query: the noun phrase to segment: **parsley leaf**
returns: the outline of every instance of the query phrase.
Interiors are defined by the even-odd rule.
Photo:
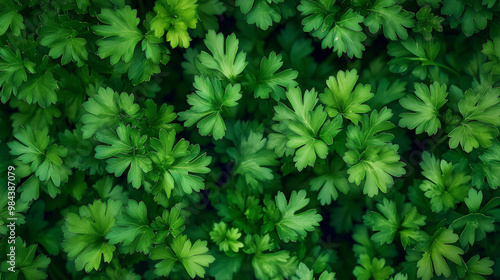
[[[199,54],[198,59],[203,66],[213,70],[217,73],[228,79],[229,81],[234,82],[237,76],[240,75],[247,65],[246,59],[246,55],[243,51],[238,52],[239,41],[233,33],[226,38],[224,46],[224,35],[221,33],[216,34],[214,30],[209,30],[205,39],[204,42],[212,55],[211,55],[204,51]]]
[[[487,280],[483,275],[493,275],[493,269],[491,268],[495,263],[487,257],[480,259],[480,255],[475,255],[469,259],[465,264],[465,266],[459,266],[459,277],[468,280]]]
[[[362,43],[367,37],[362,31],[360,24],[364,21],[364,17],[351,9],[349,9],[342,14],[339,19],[334,19],[338,14],[340,7],[332,0],[322,0],[318,1],[306,0],[301,0],[301,4],[297,8],[305,17],[302,23],[306,32],[312,32],[312,35],[322,40],[322,48],[333,48],[334,53],[336,51],[339,58],[344,52],[351,58],[355,56],[361,59],[362,53],[365,49]]]
[[[430,41],[424,41],[421,37],[413,38],[408,36],[408,40],[393,42],[389,44],[387,53],[394,58],[391,59],[388,64],[391,72],[396,73],[405,74],[409,72],[414,76],[422,80],[426,78],[428,74],[428,68],[433,65],[437,65],[435,61],[437,59],[441,46],[441,42],[436,40]],[[438,65],[450,70],[448,66]]]
[[[422,34],[425,40],[429,41],[433,39],[432,32],[434,29],[438,32],[443,32],[443,27],[441,24],[445,19],[431,12],[430,6],[426,5],[421,8],[416,14],[416,17],[418,21],[416,25],[413,30],[417,32]]]
[[[66,15],[58,15],[51,13],[44,13],[41,18],[43,25],[37,32],[40,37],[40,45],[50,47],[49,56],[55,59],[61,57],[61,64],[67,64],[71,61],[74,61],[78,67],[83,66],[88,57],[88,48],[86,40],[83,38],[78,37],[80,29],[85,28],[80,21],[72,20]]]
[[[495,218],[484,214],[479,212],[480,207],[483,199],[483,195],[482,191],[477,191],[471,188],[468,193],[468,197],[464,199],[470,213],[457,219],[452,222],[451,227],[455,229],[459,229],[463,228],[463,232],[460,236],[460,241],[461,245],[465,248],[469,244],[472,246],[475,242],[486,238],[486,233],[494,231],[494,224]]]
[[[188,102],[192,107],[187,111],[179,113],[179,120],[185,121],[184,125],[189,127],[198,121],[198,127],[200,135],[207,136],[213,135],[213,138],[217,140],[223,138],[225,134],[226,128],[222,115],[227,109],[238,105],[237,101],[241,98],[241,84],[234,85],[228,84],[224,89],[220,80],[213,78],[199,76],[195,76],[193,85],[198,91],[188,96]]]
[[[149,155],[154,165],[154,173],[157,173],[158,178],[157,183],[153,190],[153,194],[157,195],[158,190],[163,190],[168,198],[176,185],[177,187],[177,193],[181,190],[185,193],[190,194],[193,190],[197,192],[204,188],[203,179],[195,174],[198,173],[204,174],[211,171],[207,166],[211,163],[211,157],[207,157],[206,153],[200,154],[200,149],[199,145],[189,145],[188,141],[181,139],[175,144],[175,131],[168,132],[162,129],[159,134],[159,139],[151,139],[150,144],[154,151]]]
[[[312,34],[322,40],[322,48],[333,48],[333,52],[337,52],[338,58],[344,53],[346,53],[348,57],[353,58],[353,56],[360,58],[362,57],[362,53],[365,49],[362,43],[367,37],[362,31],[362,27],[360,25],[363,21],[363,17],[349,8],[341,17],[337,22],[336,20],[333,27],[328,24],[324,23],[325,26],[317,30]]]
[[[267,140],[262,134],[251,131],[247,137],[242,137],[239,143],[239,148],[235,148],[231,147],[226,150],[227,154],[233,159],[236,164],[234,171],[236,174],[240,174],[245,180],[246,185],[250,185],[252,188],[257,189],[262,192],[262,188],[261,183],[272,180],[274,177],[273,172],[270,166],[274,166],[278,164],[276,160],[276,154],[271,150],[266,147]]]
[[[5,34],[9,28],[14,36],[21,36],[21,30],[26,29],[24,24],[22,15],[18,12],[23,8],[19,4],[14,1],[10,0],[4,0],[0,2],[3,8],[0,12],[0,36]]]
[[[65,147],[54,144],[49,146],[50,138],[48,135],[48,129],[46,128],[42,130],[35,130],[28,126],[25,128],[21,128],[14,136],[19,140],[8,143],[9,148],[12,155],[18,156],[18,160],[25,164],[31,164],[31,171],[42,181],[51,181],[55,186],[59,187],[62,182],[67,182],[71,173],[71,170],[63,164],[63,158],[67,155],[68,151]]]
[[[47,279],[48,275],[45,271],[48,267],[51,261],[48,257],[42,254],[39,254],[35,257],[38,245],[33,244],[28,247],[24,241],[19,236],[15,240],[15,246],[16,258],[14,271],[7,270],[7,258],[2,264],[2,279],[9,280],[23,279],[32,280],[38,280]],[[10,244],[5,247],[10,248]],[[8,248],[6,252],[11,252]]]
[[[500,143],[496,140],[488,149],[485,153],[478,156],[481,161],[481,165],[479,165],[482,170],[483,182],[485,176],[490,187],[494,189],[498,188],[500,185]]]
[[[441,85],[437,82],[434,82],[430,87],[430,88],[423,84],[416,83],[414,84],[415,90],[415,95],[408,95],[398,101],[404,108],[414,112],[400,114],[401,118],[399,124],[402,127],[407,127],[410,129],[416,129],[416,133],[419,134],[423,132],[427,132],[429,136],[435,134],[440,127],[441,129],[441,123],[438,117],[439,115],[439,110],[447,101],[447,93],[445,84]]]
[[[127,178],[134,188],[139,188],[142,184],[144,174],[148,173],[152,168],[152,162],[146,155],[145,144],[147,140],[147,135],[141,135],[139,131],[130,127],[120,123],[118,128],[114,131],[110,129],[101,132],[97,134],[97,140],[108,145],[100,145],[95,148],[96,153],[95,156],[98,159],[107,159],[107,163],[106,170],[110,173],[114,173],[116,177],[121,176],[128,167],[129,169]]]
[[[371,261],[370,258],[367,254],[361,254],[357,262],[362,266],[356,266],[353,272],[354,276],[356,276],[358,280],[365,280],[374,279],[378,280],[384,279],[388,279],[389,277],[394,271],[390,266],[386,266],[385,259],[381,259],[373,258]]]
[[[136,114],[140,109],[139,105],[135,104],[133,95],[129,95],[123,92],[119,94],[110,88],[104,88],[100,87],[96,96],[95,95],[82,105],[88,113],[82,116],[81,120],[84,125],[81,129],[83,133],[83,139],[91,138],[96,132],[106,128],[116,128],[120,121],[125,121],[127,122],[138,117]]]
[[[392,176],[397,177],[402,176],[406,171],[402,168],[406,165],[399,161],[400,157],[397,153],[398,146],[389,143],[395,136],[384,131],[395,127],[389,120],[392,116],[391,110],[384,107],[380,112],[373,110],[369,117],[366,113],[361,120],[362,128],[358,125],[349,125],[347,132],[347,141],[346,146],[349,150],[345,152],[343,159],[350,167],[347,172],[349,175],[349,182],[359,185],[366,178],[362,192],[371,197],[377,194],[379,190],[385,193],[390,186],[394,183]]]
[[[394,201],[384,198],[382,202],[377,204],[377,208],[383,215],[372,211],[363,217],[365,224],[378,232],[372,235],[371,239],[382,244],[384,243],[391,244],[395,236],[398,232],[404,249],[409,245],[421,240],[420,226],[424,226],[426,217],[419,214],[416,207],[406,203],[402,212],[399,212]]]
[[[46,72],[45,74],[30,78],[27,82],[20,87],[17,97],[26,101],[26,103],[31,104],[38,103],[43,109],[57,102],[58,98],[56,91],[59,87],[56,80],[51,72]]]
[[[372,86],[368,85],[363,85],[359,84],[354,87],[359,77],[355,69],[350,71],[339,71],[336,77],[332,76],[326,81],[327,87],[324,93],[319,95],[320,100],[325,106],[325,108],[330,117],[334,117],[339,114],[357,124],[361,119],[361,114],[366,113],[370,110],[369,106],[363,103],[369,100],[374,95],[370,91]]]
[[[214,262],[215,258],[207,253],[208,251],[207,242],[198,240],[193,244],[187,238],[185,235],[181,235],[174,239],[170,248],[162,246],[155,247],[151,252],[150,257],[153,260],[162,260],[155,265],[155,273],[160,276],[168,276],[177,262],[181,262],[191,278],[195,278],[197,276],[203,278],[206,270],[202,267],[207,267],[210,263]]]
[[[115,250],[115,246],[106,242],[104,238],[115,224],[115,217],[119,214],[122,203],[118,201],[110,200],[104,203],[100,200],[96,200],[94,203],[79,208],[79,214],[73,213],[67,214],[63,229],[65,239],[62,244],[63,250],[68,253],[68,258],[75,262],[76,269],[79,270],[85,269],[87,273],[93,270],[98,270],[101,263],[101,255],[105,263],[110,263],[113,257],[113,253]]]
[[[117,218],[115,226],[106,234],[106,238],[109,239],[110,244],[115,244],[123,242],[122,251],[126,253],[140,252],[145,254],[149,254],[149,248],[151,245],[153,240],[156,236],[151,227],[150,229],[146,205],[141,200],[138,204],[135,200],[129,200],[126,209]]]
[[[19,89],[23,83],[27,81],[28,77],[26,70],[34,75],[35,72],[34,63],[26,59],[23,60],[20,50],[18,49],[14,52],[11,48],[7,47],[0,47],[0,72],[1,102],[6,103],[12,94],[17,95]]]
[[[483,67],[484,67],[484,71],[489,72],[495,75],[500,75],[500,36],[498,36],[493,38],[493,40],[489,40],[483,45],[483,49],[482,52],[486,55],[488,56],[488,62],[485,63]]]
[[[299,211],[309,203],[309,199],[306,196],[306,190],[300,190],[299,192],[295,191],[292,191],[288,204],[284,193],[280,192],[275,196],[276,205],[280,213],[280,217],[275,225],[279,236],[284,242],[290,242],[288,241],[296,242],[299,237],[305,237],[308,231],[313,231],[315,226],[318,226],[322,219],[321,215],[317,214],[316,210],[312,209],[296,214],[297,211]]]
[[[350,187],[347,178],[345,170],[340,170],[343,166],[343,162],[339,157],[335,157],[335,158],[329,166],[318,165],[314,169],[316,177],[310,181],[311,190],[315,191],[319,191],[318,196],[321,205],[330,205],[332,200],[337,200],[339,194],[338,191],[339,191],[345,194],[349,191]]]
[[[410,28],[414,26],[414,21],[412,20],[413,14],[406,11],[399,5],[396,4],[397,0],[376,0],[372,7],[369,8],[370,14],[364,19],[364,23],[372,33],[377,33],[382,25],[383,27],[383,31],[386,38],[393,40],[397,40],[397,36],[404,40],[408,38],[408,34],[405,28]]]
[[[245,253],[250,254],[255,254],[252,259],[252,266],[255,272],[255,277],[258,279],[269,280],[282,277],[288,278],[295,273],[296,264],[295,263],[296,258],[290,256],[290,252],[285,250],[269,253],[263,253],[266,251],[273,249],[270,236],[267,234],[263,236],[255,235],[247,235],[245,239]]]
[[[102,9],[101,13],[98,16],[99,20],[106,25],[95,25],[92,27],[97,35],[104,37],[96,42],[99,47],[98,51],[101,58],[110,57],[111,64],[116,64],[120,59],[128,63],[132,58],[136,46],[144,37],[141,31],[137,27],[140,21],[137,17],[137,10],[132,10],[130,6],[126,6],[120,10]]]
[[[246,20],[248,24],[256,24],[259,28],[263,30],[267,30],[274,22],[280,22],[281,18],[280,9],[276,4],[285,1],[283,0],[236,0],[235,5],[240,8],[241,12],[246,16]]]
[[[151,21],[151,28],[154,32],[156,37],[162,37],[167,30],[166,38],[168,42],[170,42],[172,48],[179,46],[185,48],[189,47],[189,43],[191,39],[188,33],[188,28],[193,29],[195,28],[198,21],[198,17],[196,12],[197,8],[196,0],[176,0],[174,1],[162,0],[155,1],[154,11],[156,12],[156,16]]]
[[[314,271],[309,269],[302,261],[298,266],[296,273],[291,279],[292,280],[315,280],[314,275]],[[331,272],[323,271],[318,279],[319,280],[335,280],[335,273]]]
[[[452,28],[456,28],[460,24],[463,32],[466,36],[470,36],[477,32],[486,28],[487,26],[487,21],[492,19],[492,12],[483,6],[485,1],[477,1],[455,0],[443,0],[443,6],[441,12],[443,14],[449,15],[450,25]]]
[[[230,252],[238,252],[240,248],[244,247],[244,244],[237,240],[242,236],[238,228],[230,228],[223,222],[218,223],[214,223],[213,229],[209,233],[211,238],[219,247],[219,251]]]
[[[430,198],[431,209],[436,212],[446,211],[454,207],[457,201],[463,201],[467,195],[469,187],[467,185],[471,178],[462,172],[455,171],[456,165],[449,163],[444,160],[439,161],[436,157],[425,151],[422,155],[422,160],[421,164],[422,170],[422,174],[429,180],[425,180],[420,186],[420,189],[425,192],[426,197]]]
[[[281,54],[277,55],[272,51],[268,58],[263,57],[260,65],[260,69],[257,75],[251,74],[246,74],[247,83],[250,90],[254,92],[254,97],[257,98],[268,99],[270,94],[274,100],[278,101],[285,98],[285,88],[295,87],[299,84],[294,80],[298,77],[298,72],[291,69],[287,69],[280,72],[276,73],[283,65]]]
[[[333,143],[333,138],[339,133],[342,123],[342,117],[338,116],[331,120],[327,119],[327,115],[324,111],[322,105],[316,105],[318,101],[316,90],[307,90],[303,96],[300,88],[289,88],[286,93],[287,98],[292,106],[292,110],[282,103],[274,107],[276,113],[274,119],[286,125],[287,128],[285,133],[288,139],[286,146],[290,148],[297,149],[294,159],[296,168],[300,171],[308,166],[314,166],[316,159],[316,155],[320,158],[325,159],[329,152],[327,147]]]
[[[434,271],[437,276],[442,275],[447,278],[451,276],[451,271],[445,259],[445,258],[461,266],[463,261],[460,255],[464,254],[464,251],[460,248],[450,244],[454,243],[459,239],[458,235],[454,234],[452,229],[447,229],[441,228],[432,236],[427,236],[424,242],[420,246],[423,253],[422,257],[417,263],[417,277],[421,278],[424,280],[429,280],[432,278]]]
[[[465,92],[464,97],[458,104],[458,107],[463,119],[460,124],[449,133],[450,140],[449,143],[450,148],[454,149],[460,144],[464,151],[469,153],[475,148],[482,147],[486,148],[492,145],[492,141],[499,133],[497,126],[500,126],[500,89],[490,87],[478,92],[470,89]]]

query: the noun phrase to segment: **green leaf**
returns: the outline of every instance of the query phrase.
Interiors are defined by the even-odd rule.
[[[151,226],[156,232],[155,242],[159,243],[163,242],[165,237],[171,236],[175,238],[185,230],[185,219],[181,214],[182,208],[178,205],[176,205],[172,207],[171,206],[170,211],[166,209],[162,212],[161,216],[156,217],[154,221]]]
[[[261,183],[273,180],[275,176],[272,169],[268,167],[279,165],[276,159],[276,154],[270,149],[266,148],[267,139],[260,133],[256,133],[251,131],[247,137],[242,136],[237,149],[232,147],[228,148],[226,151],[232,160],[233,159],[236,165],[234,171],[235,173],[244,177],[246,184],[255,189],[261,189]]]
[[[416,243],[422,239],[419,227],[424,226],[426,217],[419,214],[415,206],[411,207],[410,204],[406,204],[402,212],[398,212],[395,202],[384,198],[382,202],[377,204],[377,208],[383,215],[372,211],[363,217],[365,225],[372,227],[372,230],[378,232],[372,235],[371,239],[380,243],[381,244],[385,243],[389,244],[393,242],[395,235],[399,233],[401,237],[403,248],[405,248],[410,244]]]
[[[74,262],[77,270],[85,269],[87,273],[100,268],[101,258],[106,262],[110,263],[113,257],[113,253],[115,250],[115,246],[106,242],[104,238],[106,234],[110,232],[115,223],[115,217],[119,214],[122,203],[118,201],[108,200],[105,204],[101,200],[97,200],[92,204],[80,207],[79,214],[71,213],[67,214],[63,229],[65,239],[62,243],[63,250],[68,253],[68,258]]]
[[[241,97],[241,84],[234,85],[228,84],[224,90],[220,80],[207,77],[195,76],[195,80],[193,86],[198,90],[188,96],[188,102],[192,107],[187,111],[179,113],[179,120],[185,121],[185,126],[189,127],[198,121],[198,126],[200,135],[207,136],[213,135],[213,138],[217,140],[223,138],[225,134],[226,128],[222,115],[227,109],[238,105],[238,101]]]
[[[132,58],[136,46],[144,37],[140,30],[137,27],[140,21],[137,17],[137,10],[133,9],[129,6],[126,6],[118,10],[106,9],[102,9],[100,14],[98,15],[98,19],[105,25],[94,25],[93,29],[97,35],[104,37],[96,42],[97,46],[99,46],[98,52],[100,57],[103,58],[110,57],[111,64],[116,64],[120,59],[128,63]]]
[[[487,257],[480,259],[480,255],[475,255],[465,263],[465,267],[459,267],[459,276],[467,280],[484,280],[488,279],[482,276],[484,275],[493,275],[493,269],[491,268],[495,263]]]
[[[83,139],[83,132],[79,129],[75,129],[72,131],[66,130],[58,135],[60,143],[66,147],[68,147],[68,154],[65,160],[65,165],[72,169],[88,172],[89,175],[95,175],[96,173],[100,173],[105,170],[105,162],[99,160],[94,157],[95,153],[93,148],[97,142],[93,138],[87,139]]]
[[[374,4],[369,8],[370,14],[364,19],[364,23],[369,29],[371,33],[377,33],[382,25],[383,27],[384,36],[389,39],[393,40],[397,40],[397,36],[403,40],[407,39],[408,35],[406,28],[412,28],[414,25],[414,21],[412,20],[413,14],[406,11],[399,5],[396,4],[397,0],[376,0]]]
[[[175,144],[175,131],[168,132],[161,130],[159,134],[159,139],[152,139],[150,143],[155,152],[150,152],[150,157],[155,166],[154,172],[158,172],[159,179],[157,183],[156,187],[164,191],[168,198],[172,190],[177,187],[178,194],[181,188],[183,192],[189,194],[195,191],[197,192],[204,188],[203,179],[195,174],[198,173],[204,174],[211,171],[207,166],[211,163],[211,157],[207,157],[205,153],[200,155],[200,149],[199,145],[189,145],[188,141],[181,139]],[[153,193],[158,194],[154,188]]]
[[[470,189],[468,193],[468,197],[464,199],[466,204],[469,209],[470,214],[460,217],[456,219],[452,222],[451,227],[455,229],[459,229],[463,228],[463,232],[460,236],[460,242],[462,247],[466,248],[467,244],[474,245],[475,241],[479,241],[485,238],[487,233],[494,231],[494,224],[495,218],[484,214],[479,212],[483,197],[482,191],[477,192],[476,190]]]
[[[465,92],[464,97],[458,104],[458,107],[463,119],[461,123],[449,133],[450,140],[449,143],[450,148],[454,149],[460,144],[463,150],[468,153],[479,146],[486,148],[492,145],[492,140],[499,135],[498,126],[500,126],[500,89],[489,87],[476,93],[474,90],[470,89]]]
[[[271,250],[272,246],[270,236],[267,234],[263,236],[255,235],[247,235],[245,239],[245,247],[244,251],[248,254],[255,254],[252,260],[252,266],[254,270],[256,279],[270,280],[278,278],[279,279],[283,277],[288,278],[294,274],[297,266],[295,257],[291,257],[289,251],[283,250],[270,253],[264,253],[264,251]]]
[[[400,80],[396,80],[390,83],[386,78],[382,78],[378,83],[376,87],[376,91],[373,97],[369,100],[367,102],[370,107],[374,109],[380,109],[384,106],[396,100],[398,100],[406,95],[406,82]]]
[[[348,140],[346,144],[347,148],[359,150],[363,150],[372,145],[379,146],[384,146],[390,143],[390,142],[395,136],[385,131],[394,128],[394,124],[389,121],[393,115],[391,110],[385,107],[379,111],[373,110],[370,115],[364,114],[361,120],[361,129],[359,125],[351,125],[348,127],[347,134]]]
[[[147,126],[143,130],[152,130],[149,135],[157,135],[162,129],[168,131],[174,130],[179,131],[180,129],[180,125],[176,123],[171,123],[177,118],[177,114],[174,111],[174,106],[166,104],[162,104],[159,108],[155,101],[151,99],[149,99],[144,102],[143,112],[146,119]]]
[[[441,24],[445,19],[431,12],[430,6],[426,5],[421,8],[416,14],[416,17],[418,21],[416,25],[413,29],[416,32],[421,33],[426,41],[429,41],[433,39],[432,32],[434,30],[438,32],[442,32],[443,28]]]
[[[443,5],[441,13],[452,16],[449,19],[451,28],[456,28],[460,24],[463,32],[466,36],[470,36],[486,28],[488,20],[492,20],[492,12],[482,5],[481,5],[483,1],[474,1],[470,2],[465,0],[443,0]]]
[[[240,8],[241,12],[246,16],[246,20],[248,24],[256,24],[259,28],[263,30],[267,30],[274,22],[280,22],[281,18],[280,9],[275,3],[284,2],[281,0],[236,0],[235,5]]]
[[[198,3],[197,11],[199,19],[199,23],[193,33],[194,34],[199,37],[203,37],[206,32],[211,29],[215,30],[219,30],[219,22],[220,16],[222,16],[227,10],[226,4],[218,0],[203,0]]]
[[[49,56],[55,59],[61,58],[61,64],[67,64],[71,61],[74,61],[78,67],[82,67],[88,58],[88,47],[84,38],[78,37],[79,33],[77,32],[85,26],[80,21],[72,20],[66,15],[58,15],[54,13],[45,13],[40,17],[43,24],[37,33],[40,37],[40,44],[50,48]]]
[[[445,258],[453,262],[458,265],[462,265],[463,259],[459,256],[465,253],[461,248],[449,244],[455,243],[459,239],[458,235],[454,234],[452,229],[448,229],[440,228],[432,237],[428,237],[422,244],[423,246],[422,250],[423,254],[421,258],[417,263],[417,277],[421,278],[424,280],[429,280],[432,278],[434,271],[437,276],[442,275],[447,278],[451,276],[451,271],[445,259]]]
[[[372,86],[366,85],[356,84],[359,77],[355,69],[350,71],[339,71],[336,77],[332,76],[326,81],[327,87],[324,93],[319,95],[320,100],[325,106],[325,108],[330,117],[334,117],[339,114],[356,124],[361,120],[361,114],[366,113],[370,110],[369,106],[363,103],[369,100],[374,95],[370,91]]]
[[[114,173],[116,177],[121,176],[127,168],[129,168],[127,178],[128,182],[135,188],[139,188],[142,184],[144,174],[148,173],[152,168],[152,162],[147,156],[147,152],[145,148],[145,144],[147,139],[147,135],[141,135],[139,131],[121,123],[115,131],[108,129],[97,134],[97,140],[108,145],[100,145],[95,148],[96,153],[95,156],[98,159],[107,159],[107,163],[106,170],[110,173]]]
[[[358,280],[368,280],[372,279],[377,280],[381,280],[388,279],[391,274],[395,271],[389,266],[385,266],[385,259],[381,259],[373,258],[371,261],[369,256],[365,254],[361,254],[357,262],[362,266],[356,266],[353,272],[354,276],[356,276]]]
[[[425,151],[422,155],[422,160],[421,165],[422,169],[422,173],[428,180],[423,181],[419,188],[425,192],[426,197],[430,198],[431,209],[436,212],[447,211],[455,207],[456,203],[459,201],[463,201],[467,195],[469,188],[468,184],[471,178],[464,173],[455,171],[456,165],[449,163],[444,160],[439,161],[437,158]]]
[[[168,42],[170,42],[172,48],[179,46],[183,48],[187,48],[191,39],[188,32],[188,28],[193,29],[195,28],[198,21],[197,8],[196,0],[176,0],[172,1],[166,0],[157,0],[155,3],[154,10],[156,14],[154,18],[151,21],[151,30],[154,31],[156,37],[162,37],[166,30],[166,38]]]
[[[486,237],[486,233],[494,231],[494,226],[493,224],[495,220],[493,217],[490,217],[480,213],[471,213],[455,220],[450,226],[455,229],[459,229],[464,228],[460,236],[460,242],[462,246],[466,248],[467,244],[474,245],[475,241],[480,241]]]
[[[151,252],[150,257],[153,260],[162,260],[155,265],[155,273],[160,276],[168,276],[172,270],[177,261],[181,262],[191,278],[195,278],[197,276],[203,278],[206,270],[202,267],[207,267],[210,263],[214,262],[215,258],[207,253],[208,251],[207,242],[198,240],[193,244],[183,234],[174,239],[170,248],[162,246],[155,247]]]
[[[214,256],[216,257],[216,262],[209,267],[208,275],[212,276],[217,280],[230,280],[234,279],[234,275],[240,271],[243,260],[243,256],[238,255],[234,257],[230,257],[224,254]]]
[[[337,52],[338,58],[345,52],[350,59],[354,56],[361,59],[362,53],[365,49],[362,43],[367,37],[362,31],[361,23],[363,22],[364,18],[359,14],[351,9],[348,9],[341,17],[338,21],[335,21],[334,26],[326,29],[322,28],[317,30],[312,34],[322,40],[322,48],[333,48],[333,52]]]
[[[309,199],[306,196],[306,190],[300,190],[299,192],[293,191],[288,202],[288,204],[284,194],[279,191],[275,198],[276,205],[280,213],[280,220],[275,224],[279,236],[284,242],[288,243],[289,241],[296,242],[299,237],[304,237],[307,235],[307,231],[313,231],[315,226],[319,226],[319,223],[322,219],[321,215],[317,214],[316,210],[312,209],[296,214],[297,211],[299,211],[309,203]]]
[[[240,248],[243,248],[243,243],[237,240],[242,236],[238,228],[230,228],[223,222],[218,223],[214,223],[213,229],[209,233],[212,240],[219,246],[219,250],[225,252],[238,252]]]
[[[27,81],[28,78],[26,70],[32,73],[34,73],[33,63],[27,60],[23,60],[20,50],[18,48],[14,53],[12,49],[7,47],[3,48],[0,47],[0,76],[1,98],[1,102],[6,103],[10,99],[11,94],[17,95],[19,89],[23,83]]]
[[[299,263],[296,273],[296,275],[292,277],[292,280],[314,280],[314,272],[308,268],[303,262]]]
[[[115,225],[106,235],[106,239],[109,239],[109,243],[114,245],[119,243],[123,243],[121,252],[132,254],[137,251],[148,255],[155,234],[151,228],[147,214],[147,209],[145,204],[141,200],[138,204],[135,200],[130,199],[126,208],[117,218]]]
[[[330,205],[332,200],[337,200],[339,194],[338,191],[347,194],[350,188],[347,178],[345,170],[340,170],[343,165],[341,158],[335,157],[330,166],[327,167],[320,165],[314,168],[316,175],[317,176],[310,181],[311,190],[315,191],[319,191],[318,196],[321,205]]]
[[[498,36],[493,38],[493,40],[488,40],[484,45],[483,43],[483,48],[482,52],[486,55],[488,56],[488,62],[485,63],[483,67],[484,67],[484,71],[489,72],[495,75],[500,75],[500,36]]]
[[[362,53],[365,49],[362,43],[367,37],[362,31],[361,23],[364,21],[364,17],[350,9],[344,12],[340,17],[340,19],[336,19],[340,7],[336,5],[334,0],[322,0],[318,1],[306,0],[301,0],[301,4],[297,8],[305,17],[302,23],[306,32],[312,32],[312,35],[322,40],[322,48],[333,48],[334,53],[336,51],[339,58],[344,52],[351,58],[355,56],[361,59]]]
[[[134,95],[129,95],[123,92],[119,94],[110,88],[104,88],[100,87],[97,94],[90,98],[83,105],[84,108],[88,113],[82,116],[81,120],[84,125],[81,129],[83,133],[83,140],[91,137],[98,131],[100,131],[105,128],[116,128],[120,121],[128,121],[138,117],[136,114],[140,109],[139,105],[134,103]]]
[[[494,141],[492,145],[488,149],[486,152],[479,156],[482,163],[482,167],[483,171],[488,183],[491,188],[496,189],[500,186],[500,144],[498,141]]]
[[[10,153],[15,156],[24,164],[31,164],[31,171],[42,181],[51,181],[55,186],[59,187],[62,182],[68,182],[69,176],[72,173],[70,169],[64,165],[62,159],[67,155],[68,150],[64,147],[53,144],[49,146],[50,138],[48,135],[48,129],[40,130],[34,130],[28,126],[25,128],[21,128],[14,136],[19,140],[8,143],[10,149]],[[38,195],[31,195],[28,197],[33,198]]]
[[[29,208],[30,204],[29,202],[26,202],[20,199],[16,199],[8,194],[8,187],[0,189],[0,234],[3,236],[7,236],[7,234],[10,234],[10,227],[6,227],[12,222],[7,219],[12,217],[13,213],[17,219],[16,221],[17,226],[22,225],[26,223],[25,215],[24,212]],[[12,212],[12,201],[16,202],[15,203],[15,208]],[[7,186],[12,186],[7,183],[7,180],[3,180],[4,184]],[[8,241],[5,237],[4,242]],[[21,169],[18,166],[17,169]]]
[[[398,102],[406,109],[412,111],[411,113],[404,113],[400,114],[401,119],[398,124],[402,127],[406,127],[410,129],[416,129],[416,133],[419,134],[423,132],[427,132],[429,136],[435,134],[440,127],[441,129],[441,123],[439,119],[439,110],[447,101],[446,96],[447,98],[446,84],[441,85],[437,82],[434,82],[428,89],[427,85],[415,83],[415,95],[407,95]]]
[[[391,145],[386,147],[370,147],[364,151],[364,154],[360,154],[357,150],[351,150],[347,151],[343,158],[348,165],[352,165],[347,172],[349,175],[349,182],[360,185],[362,180],[366,179],[363,188],[363,193],[368,195],[370,198],[378,194],[379,190],[385,193],[394,183],[393,177],[399,177],[405,174],[404,163],[399,161],[400,157],[397,153],[397,145]]]
[[[273,119],[282,123],[287,129],[282,133],[286,134],[288,140],[286,145],[288,148],[297,149],[294,159],[296,168],[300,171],[308,166],[314,166],[317,156],[322,159],[326,158],[328,154],[328,145],[333,144],[333,139],[339,132],[342,125],[342,117],[338,116],[331,120],[327,119],[327,115],[324,111],[322,105],[315,106],[318,102],[316,90],[306,91],[303,96],[300,88],[289,88],[286,93],[287,99],[292,104],[292,109],[281,103],[274,107],[276,113]]]
[[[388,54],[393,57],[388,63],[390,72],[402,74],[411,73],[411,75],[423,80],[428,76],[428,67],[435,65],[443,66],[436,63],[435,61],[439,53],[441,46],[441,42],[437,40],[425,41],[420,37],[415,38],[409,37],[408,39],[395,42],[391,42],[388,46]],[[443,68],[453,72],[454,70],[446,66]]]
[[[126,67],[128,67],[128,77],[131,81],[133,85],[137,85],[150,80],[152,76],[161,72],[160,64],[154,62],[151,60],[146,58],[145,54],[139,51],[135,51],[132,59]],[[170,57],[166,56],[168,59]]]
[[[470,214],[471,213],[476,213],[478,212],[481,205],[483,199],[483,195],[482,191],[475,191],[477,190],[471,188],[468,193],[468,197],[464,199],[464,201],[469,209]]]
[[[2,11],[0,11],[0,36],[4,35],[10,27],[11,33],[15,36],[21,36],[21,30],[26,29],[24,24],[22,15],[18,12],[23,8],[19,4],[11,0],[0,0],[0,6],[2,6]]]
[[[56,103],[58,99],[56,91],[59,89],[57,82],[54,78],[52,72],[46,72],[45,74],[29,79],[26,83],[20,86],[17,96],[18,98],[23,100],[29,104],[38,103],[43,109],[51,105]]]
[[[302,261],[298,266],[296,273],[291,279],[292,280],[315,280],[314,275],[314,271],[309,269]],[[320,276],[318,279],[321,280],[335,280],[335,274],[334,272],[330,272],[324,271]]]
[[[16,237],[15,242],[7,246],[7,252],[10,252],[10,248],[14,243],[15,251],[15,267],[13,272],[7,269],[11,266],[7,262],[7,258],[1,263],[2,279],[9,280],[21,279],[32,280],[38,280],[47,279],[47,274],[45,271],[48,267],[51,260],[43,254],[39,254],[35,257],[38,245],[34,244],[26,248],[26,244],[20,237]]]
[[[243,51],[238,52],[239,41],[234,34],[229,35],[224,41],[224,35],[221,33],[216,34],[214,30],[209,30],[204,41],[204,42],[211,54],[211,55],[204,51],[199,54],[198,59],[203,66],[214,71],[218,74],[228,79],[229,81],[234,82],[237,76],[240,75],[247,65],[246,59],[246,55]]]
[[[361,120],[362,128],[358,125],[349,125],[347,132],[347,141],[346,146],[349,150],[345,152],[343,159],[350,167],[347,172],[349,175],[349,182],[359,185],[366,178],[362,192],[371,197],[377,194],[379,190],[385,193],[390,186],[394,183],[392,176],[397,177],[402,176],[406,171],[402,168],[406,165],[399,161],[401,157],[397,154],[398,146],[390,143],[394,136],[384,131],[395,127],[389,120],[392,116],[391,110],[384,107],[380,112],[373,110],[369,117],[366,113]]]
[[[298,72],[291,69],[287,69],[280,72],[276,73],[283,65],[281,54],[277,55],[272,51],[268,58],[263,57],[260,65],[260,69],[257,75],[249,74],[246,75],[246,79],[248,80],[249,90],[254,92],[254,97],[257,98],[268,99],[270,94],[274,100],[278,101],[285,98],[285,89],[291,87],[295,87],[299,84],[294,80],[298,77]]]

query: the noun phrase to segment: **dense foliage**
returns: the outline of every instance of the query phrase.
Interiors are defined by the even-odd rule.
[[[113,0],[0,0],[0,247],[1,261],[10,251],[8,219],[12,199],[16,204],[15,273],[6,259],[0,263],[0,279],[28,279],[210,279],[309,280],[358,279],[362,280],[457,279],[475,280],[500,278],[500,238],[496,233],[500,216],[500,0],[167,0],[145,1]],[[8,180],[16,182],[16,197],[7,194]],[[7,176],[8,166],[14,166],[15,180]]]

